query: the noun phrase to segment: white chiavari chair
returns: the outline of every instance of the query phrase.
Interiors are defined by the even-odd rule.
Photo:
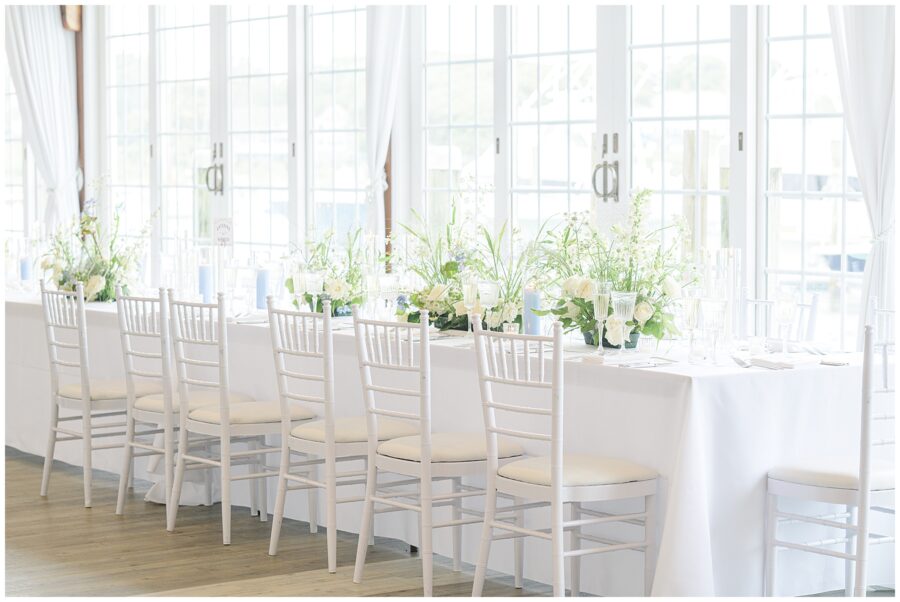
[[[773,314],[775,302],[771,300],[749,298],[745,288],[741,316],[743,323],[741,334],[745,337],[755,335],[775,339],[780,339],[780,334],[773,322],[774,318]],[[788,337],[789,341],[798,342],[810,342],[815,340],[818,314],[819,294],[812,294],[808,303],[796,303],[797,310]]]
[[[41,293],[51,377],[51,416],[47,452],[45,457],[41,487],[41,496],[47,495],[56,442],[81,440],[83,448],[84,507],[91,507],[92,471],[93,451],[124,447],[120,442],[94,444],[95,439],[121,436],[126,423],[118,421],[125,415],[129,391],[124,380],[103,380],[91,378],[84,297],[82,283],[77,283],[74,291],[49,291],[41,281]],[[158,382],[143,381],[134,384],[130,393],[137,397],[160,392],[162,385]],[[60,422],[69,422],[81,420],[81,431],[61,426]],[[64,369],[77,370],[77,381],[62,385],[59,380],[74,377]],[[60,409],[77,412],[76,415],[60,417]]]
[[[366,470],[337,472],[338,462],[366,460],[368,440],[365,416],[335,418],[333,341],[330,300],[324,300],[322,314],[274,308],[273,297],[268,298],[269,322],[282,415],[282,445],[277,497],[273,517],[269,554],[276,555],[279,541],[286,494],[289,490],[306,488],[309,494],[310,530],[316,533],[317,519],[317,490],[324,489],[326,493],[326,523],[328,570],[336,573],[336,518],[337,504],[363,501],[362,497],[337,498],[337,487],[363,484]],[[382,419],[379,423],[379,440],[417,434],[418,430],[414,425],[398,420]],[[288,405],[292,403],[303,403],[316,408],[324,419],[293,426],[288,413]],[[320,465],[324,465],[325,473],[324,481],[319,479],[317,472]],[[306,459],[291,463],[291,453],[302,455]],[[294,467],[299,467],[300,475],[290,471]]]
[[[251,515],[258,506],[260,521],[267,520],[265,478],[278,475],[276,471],[266,470],[260,455],[281,451],[280,447],[266,447],[265,435],[276,435],[281,433],[281,410],[279,402],[242,401],[236,404],[230,385],[227,330],[224,295],[218,292],[216,303],[208,304],[175,300],[171,288],[168,293],[171,334],[179,393],[179,431],[178,454],[172,492],[167,515],[167,530],[174,530],[185,469],[218,468],[221,474],[223,544],[231,544],[231,481],[251,480]],[[189,439],[190,434],[216,439],[219,450],[218,456],[198,454],[189,448],[194,442]],[[197,394],[194,388],[214,391],[219,403],[190,408],[190,399]],[[290,418],[297,423],[315,416],[312,412],[296,404],[290,404]],[[247,442],[248,450],[232,451],[232,443]],[[233,474],[232,469],[240,465],[248,465],[247,474]]]
[[[623,459],[565,453],[563,420],[564,414],[563,334],[560,322],[553,323],[551,337],[501,333],[482,330],[480,317],[474,319],[477,361],[488,453],[488,465],[483,533],[473,587],[473,597],[482,593],[492,541],[531,536],[551,541],[553,596],[565,596],[565,558],[571,558],[572,575],[571,594],[576,597],[580,592],[581,556],[623,550],[644,551],[645,593],[650,594],[656,558],[656,498],[659,478],[654,470]],[[512,461],[500,466],[497,441],[500,435],[549,445],[549,454]],[[621,542],[583,532],[583,526],[617,522],[643,525],[644,540],[636,542]],[[541,529],[528,529],[496,516],[496,512],[546,507],[550,507],[551,527]],[[618,515],[587,508],[583,503],[643,498],[644,511]],[[531,390],[548,398],[544,406],[496,400],[495,388],[505,387],[509,397],[520,399]],[[496,507],[497,494],[505,494],[527,502],[504,508]],[[571,508],[571,520],[564,521],[564,507],[568,503]],[[565,550],[564,533],[571,532],[570,550]],[[584,541],[601,545],[583,548]],[[533,427],[521,426],[523,417]],[[549,372],[545,366],[549,359],[551,366]]]
[[[361,583],[376,503],[385,511],[406,510],[420,513],[420,554],[422,566],[424,596],[431,596],[433,588],[432,529],[452,527],[454,570],[460,570],[462,526],[481,522],[483,513],[463,506],[463,498],[483,495],[483,490],[462,483],[463,477],[485,474],[487,453],[484,438],[480,433],[432,433],[431,406],[431,376],[428,313],[423,311],[417,324],[361,319],[358,307],[354,307],[353,314],[358,358],[362,379],[368,431],[366,490],[353,581]],[[405,420],[415,425],[420,434],[381,441],[376,436],[384,419]],[[503,439],[495,450],[497,457],[504,459],[520,456],[522,452],[518,445]],[[439,523],[433,521],[433,509],[445,506],[451,508],[451,520]],[[452,492],[445,494],[434,494],[433,483],[437,480],[451,480]],[[406,479],[390,482],[377,482],[379,473],[402,475]],[[418,491],[394,491],[390,489],[417,483]]]
[[[892,451],[895,444],[893,424],[895,419],[893,371],[893,324],[883,338],[876,342],[875,327],[865,326],[860,433],[859,462],[852,465],[846,458],[822,458],[808,464],[779,467],[769,471],[767,481],[764,588],[767,596],[774,596],[778,551],[789,550],[811,553],[845,559],[845,595],[865,596],[867,581],[867,559],[870,546],[893,543],[894,535],[873,532],[869,524],[872,512],[894,516],[894,473],[893,454],[881,451]],[[778,529],[791,524],[811,524],[837,532],[841,535],[802,543],[783,538]],[[780,510],[779,501],[783,498],[809,501],[842,506],[841,511],[815,516]],[[876,322],[893,322],[893,311],[876,311]],[[843,545],[843,550],[834,548]]]

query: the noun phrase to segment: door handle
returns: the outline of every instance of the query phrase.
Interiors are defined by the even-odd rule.
[[[205,176],[205,181],[208,191],[215,193],[216,191],[216,186],[210,183],[210,177],[211,173],[215,174],[214,170],[216,170],[216,165],[211,165],[206,169]]]
[[[216,190],[220,195],[224,195],[224,164],[219,164],[216,171],[217,175],[216,180]]]
[[[618,183],[619,160],[609,161],[605,160],[595,165],[592,175],[592,186],[595,194],[605,202],[613,201],[614,202],[619,202],[618,193],[619,188]],[[602,170],[603,174],[603,188],[602,192],[598,189],[597,182],[597,174]]]

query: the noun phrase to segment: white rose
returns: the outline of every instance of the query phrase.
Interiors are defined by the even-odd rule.
[[[488,328],[492,329],[498,327],[502,322],[502,317],[501,312],[497,311],[492,311],[487,314],[485,318],[485,322]]]
[[[589,299],[592,294],[592,283],[588,278],[584,278],[580,280],[577,290],[574,296],[585,299]]]
[[[106,282],[104,277],[100,275],[95,275],[90,277],[84,288],[84,293],[86,301],[92,301],[105,286]]]
[[[325,293],[333,300],[338,300],[345,299],[350,294],[350,285],[344,280],[336,278],[331,278],[326,281],[324,288]]]
[[[467,315],[468,311],[463,301],[458,301],[453,305],[454,313],[458,316],[462,316]],[[483,309],[478,300],[471,313],[482,315],[484,314]]]
[[[501,322],[511,322],[515,320],[519,313],[519,309],[517,305],[513,302],[509,302],[504,304],[501,311]]]
[[[678,299],[681,295],[681,285],[672,277],[667,275],[662,284],[662,290],[666,296],[672,299]]]
[[[566,295],[574,297],[579,287],[581,278],[575,276],[571,276],[563,282],[562,287]]]
[[[575,303],[571,301],[566,301],[566,312],[565,317],[572,319],[576,319],[581,314],[581,310]]]
[[[654,308],[650,304],[643,300],[642,302],[638,303],[634,310],[634,319],[642,325],[654,315]]]
[[[426,298],[428,301],[435,302],[444,300],[448,296],[449,292],[449,285],[445,284],[436,284],[429,292]]]
[[[607,320],[606,324],[605,337],[606,339],[611,345],[618,346],[622,345],[623,341],[623,323],[617,316],[610,316]],[[632,328],[626,325],[624,328],[624,335],[629,336]]]

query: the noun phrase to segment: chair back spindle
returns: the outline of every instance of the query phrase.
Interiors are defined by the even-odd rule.
[[[82,400],[87,402],[91,399],[88,343],[86,323],[85,302],[82,283],[76,283],[74,291],[55,291],[47,290],[42,280],[40,286],[51,377],[51,389],[54,400],[58,395],[60,386],[61,367],[77,369],[79,373]]]
[[[168,306],[165,289],[160,287],[158,297],[126,296],[120,286],[116,288],[116,303],[124,363],[129,406],[133,405],[135,394],[135,377],[160,381],[163,387],[164,403],[164,413],[171,416],[173,395],[172,361],[169,344],[169,333]],[[150,345],[154,347],[152,351],[146,349]]]

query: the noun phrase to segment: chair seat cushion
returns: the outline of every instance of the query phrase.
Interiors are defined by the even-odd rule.
[[[769,471],[768,476],[772,479],[810,486],[854,490],[859,488],[859,467],[848,465],[847,461],[836,460],[834,462],[820,461],[803,464],[783,466]],[[894,488],[894,470],[889,464],[878,461],[873,461],[871,469],[871,489],[876,490],[889,490]]]
[[[656,470],[622,459],[581,454],[564,454],[563,459],[563,486],[567,487],[609,485],[648,480],[657,478]],[[510,479],[543,486],[551,486],[550,456],[538,456],[511,462],[500,467],[497,475]]]
[[[351,443],[364,442],[368,441],[366,418],[362,416],[335,418],[335,443]],[[402,437],[414,435],[419,432],[417,426],[404,420],[395,420],[378,417],[378,440],[382,441]],[[298,425],[290,432],[293,437],[316,442],[325,442],[325,420],[321,420]]]
[[[190,391],[188,395],[188,402],[189,410],[193,410],[201,407],[219,403],[219,391],[211,389]],[[158,393],[137,398],[134,404],[134,408],[139,410],[157,412],[161,413],[164,412],[164,394]],[[232,391],[229,393],[231,403],[243,403],[255,401],[252,396],[245,394]],[[180,395],[176,392],[172,408],[174,412],[180,412]]]
[[[253,402],[237,403],[229,406],[230,424],[255,424],[276,423],[281,421],[281,411],[279,402]],[[193,420],[216,424],[221,422],[219,405],[207,405],[194,410],[189,413],[189,417]],[[289,404],[291,420],[304,420],[316,417],[314,413],[299,404]]]
[[[122,399],[127,398],[127,387],[124,380],[114,380],[90,379],[90,386],[91,399],[96,401]],[[134,382],[136,398],[162,392],[162,384],[144,380]],[[76,399],[81,399],[81,382],[60,386],[59,393],[61,397]]]
[[[432,441],[432,462],[438,463],[444,462],[484,461],[487,456],[487,448],[484,433],[433,433],[431,437]],[[393,439],[380,444],[377,450],[379,454],[395,458],[412,461],[421,461],[421,447],[420,436],[416,435]],[[498,438],[498,454],[500,458],[504,458],[522,455],[523,451],[519,445],[503,438]]]

